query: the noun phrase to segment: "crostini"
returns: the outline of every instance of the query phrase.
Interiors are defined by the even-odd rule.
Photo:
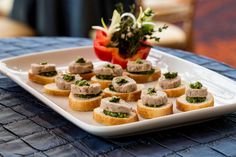
[[[176,103],[177,109],[179,109],[181,111],[187,111],[199,109],[209,107],[214,106],[214,98],[212,94],[208,92],[207,88],[203,86],[200,82],[194,82],[196,83],[191,83],[187,89],[185,95],[182,96],[176,99]]]
[[[104,97],[117,96],[126,101],[136,101],[140,98],[141,92],[142,88],[143,90],[143,85],[141,84],[137,84],[136,81],[131,78],[130,78],[127,76],[121,76],[113,78],[112,82],[109,86],[109,87],[104,89]]]
[[[178,74],[177,72],[166,72],[168,73],[164,73],[162,77],[158,80],[158,82],[156,86],[157,89],[162,91],[166,93],[168,97],[178,97],[184,94],[185,92],[186,84],[185,82],[181,80],[181,78]]]
[[[92,76],[93,77],[95,75],[93,71],[93,65],[91,61],[82,57],[79,56],[77,59],[77,60],[74,61],[69,64],[68,69],[69,73],[75,74],[79,74],[82,78],[86,80],[90,80]]]
[[[108,97],[101,100],[101,104],[100,107],[94,109],[93,114],[93,119],[99,123],[106,125],[116,125],[129,123],[138,121],[138,117],[136,111],[131,108],[128,103],[118,97],[114,96],[112,97]]]
[[[102,65],[96,68],[95,67],[94,73],[95,71],[95,77],[94,75],[91,79],[92,82],[101,84],[101,88],[104,89],[108,87],[111,83],[113,78],[117,76],[121,76],[123,72],[123,70],[121,66],[116,64],[107,63],[107,64]]]
[[[71,84],[72,84],[79,80],[82,80],[82,76],[81,78],[79,74],[77,74],[65,73],[67,74],[60,73],[62,74],[58,74],[55,78],[55,83],[52,83],[44,85],[44,87],[43,91],[47,94],[53,95],[56,96],[69,96],[71,88]]]
[[[99,106],[100,106],[100,102],[102,98],[102,94],[101,85],[98,83],[94,83],[92,84],[85,80],[77,80],[74,85],[73,83],[71,86],[71,92],[69,96],[69,105],[73,110],[82,111],[91,111],[95,108]]]
[[[53,83],[55,78],[55,77],[58,73],[56,69],[56,65],[54,64],[50,64],[46,62],[41,62],[43,63],[35,64],[37,63],[31,64],[31,68],[28,73],[28,79],[32,81],[33,82],[44,85],[49,83]]]
[[[161,75],[161,71],[159,67],[154,67],[151,62],[147,60],[138,59],[135,61],[128,61],[126,70],[123,74],[133,79],[138,83],[144,83],[151,82],[157,80]]]
[[[171,101],[169,101],[166,93],[161,91],[158,91],[154,88],[147,88],[149,89],[142,90],[141,98],[142,99],[138,100],[137,106],[137,110],[140,116],[144,118],[150,119],[151,118],[159,117],[171,114],[173,113],[173,105]]]

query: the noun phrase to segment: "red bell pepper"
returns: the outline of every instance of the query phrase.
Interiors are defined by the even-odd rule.
[[[119,50],[118,48],[114,48],[106,47],[109,43],[110,42],[110,38],[103,32],[99,30],[97,31],[96,32],[96,37],[94,41],[94,50],[96,55],[100,60],[107,61],[112,63],[121,65],[123,67],[121,68],[126,68],[127,64],[128,61],[131,60],[142,59],[146,59],[149,53],[150,49],[150,47],[141,47],[134,56],[133,56],[129,58],[124,58],[119,54]]]

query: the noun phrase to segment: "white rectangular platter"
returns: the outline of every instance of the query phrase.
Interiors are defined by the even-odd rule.
[[[79,56],[82,56],[93,61],[95,67],[102,62],[97,59],[91,46],[88,47],[83,47],[64,49],[35,53],[27,55],[5,59],[0,61],[0,71],[9,77],[14,81],[55,111],[79,127],[92,134],[104,137],[125,136],[127,135],[171,128],[210,119],[218,116],[236,111],[236,83],[233,81],[219,74],[200,66],[158,50],[152,49],[149,55],[148,60],[152,61],[153,64],[160,66],[163,72],[170,71],[176,71],[181,75],[182,79],[188,82],[201,81],[213,95],[215,99],[215,106],[207,108],[186,112],[180,112],[175,107],[175,99],[172,99],[174,104],[174,114],[152,119],[142,119],[140,116],[140,121],[132,123],[115,126],[105,126],[93,121],[92,112],[80,112],[71,110],[68,104],[68,97],[59,97],[47,95],[42,92],[43,86],[30,82],[27,77],[30,64],[45,61],[56,64],[59,70],[66,70],[68,64]],[[153,83],[144,84],[146,88],[152,86],[158,82],[151,82]],[[131,103],[134,109],[136,106],[135,102]]]

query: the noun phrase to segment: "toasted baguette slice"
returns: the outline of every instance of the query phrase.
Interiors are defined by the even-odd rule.
[[[102,97],[102,95],[92,98],[88,99],[83,98],[79,98],[75,96],[71,93],[70,92],[69,99],[69,105],[73,110],[82,111],[91,111],[95,108],[100,106],[101,101]]]
[[[161,71],[159,67],[156,67],[155,70],[156,71],[152,74],[147,75],[149,74],[144,75],[146,74],[136,74],[130,73],[126,71],[122,74],[125,75],[133,79],[138,83],[145,83],[154,81],[158,80],[158,79],[161,75]]]
[[[104,97],[108,97],[115,96],[119,97],[124,100],[129,102],[134,101],[138,101],[136,100],[140,99],[141,94],[141,90],[145,87],[144,86],[143,84],[138,84],[137,86],[137,90],[133,92],[127,93],[123,93],[112,91],[108,88],[105,88],[103,92],[104,92]]]
[[[145,106],[142,101],[141,98],[139,101],[138,99],[137,106],[137,110],[140,116],[144,118],[150,119],[151,118],[159,117],[171,114],[173,113],[173,105],[170,101],[166,104],[162,106],[156,108],[152,107]]]
[[[112,80],[105,80],[97,79],[96,76],[94,76],[91,78],[91,82],[95,83],[99,83],[100,84],[102,89],[104,89],[108,87],[112,82]]]
[[[177,109],[179,109],[181,111],[189,111],[203,108],[210,107],[214,106],[214,99],[211,93],[208,93],[206,100],[207,101],[205,101],[201,103],[189,103],[186,99],[186,95],[184,95],[176,99],[176,105]]]
[[[168,95],[167,96],[172,98],[173,97],[178,97],[185,94],[186,84],[186,82],[182,81],[180,86],[176,88],[168,89],[164,89],[160,87],[158,83],[157,82],[156,89],[164,92]]]
[[[106,125],[117,125],[129,123],[138,121],[138,117],[136,112],[131,112],[131,116],[130,114],[129,117],[125,118],[119,118],[113,117],[106,115],[103,113],[103,109],[99,107],[97,108],[95,108],[93,112],[93,116],[94,120],[98,122],[99,123]]]
[[[44,85],[43,91],[44,93],[56,96],[69,96],[70,92],[70,90],[63,90],[58,88],[55,83],[52,83]]]
[[[55,76],[51,77],[49,77],[38,75],[32,74],[31,70],[30,72],[29,70],[28,76],[29,80],[31,80],[33,82],[44,85],[46,84],[53,83],[55,79]]]
[[[83,79],[88,80],[89,80],[95,75],[94,72],[90,72],[90,73],[79,74]]]

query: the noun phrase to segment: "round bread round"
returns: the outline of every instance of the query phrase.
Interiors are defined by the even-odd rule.
[[[69,96],[70,92],[70,90],[63,90],[58,88],[55,83],[52,83],[44,85],[43,92],[50,95],[59,96]]]
[[[129,123],[138,121],[138,117],[136,112],[131,112],[131,114],[126,118],[122,118],[112,117],[108,115],[106,115],[103,113],[103,109],[99,107],[97,108],[95,108],[93,112],[93,116],[94,120],[98,122],[99,123],[106,125],[117,125]]]
[[[97,79],[96,76],[94,76],[91,78],[91,82],[95,83],[99,83],[100,84],[102,89],[104,89],[108,87],[112,82],[112,80],[105,80]]]
[[[44,85],[46,84],[53,83],[55,80],[55,76],[57,75],[50,77],[49,77],[38,75],[32,74],[32,73],[30,70],[28,74],[28,79],[32,81],[33,82]]]
[[[75,96],[71,93],[70,92],[69,99],[69,105],[73,110],[82,111],[91,111],[95,108],[100,106],[101,101],[102,97],[102,95],[92,98],[89,99],[81,98]]]
[[[145,83],[155,81],[159,79],[161,75],[161,71],[159,67],[156,67],[155,70],[156,71],[152,74],[136,74],[130,73],[126,71],[124,71],[123,75],[125,75],[133,79],[138,83]]]
[[[137,110],[140,116],[144,118],[148,118],[147,119],[159,117],[171,114],[173,113],[173,104],[170,102],[169,102],[166,104],[162,106],[158,107],[154,108],[156,107],[151,107],[145,106],[142,102],[141,98],[139,101],[138,99],[137,106]]]
[[[85,80],[89,80],[95,75],[94,72],[88,72],[90,73],[78,74]]]
[[[140,99],[141,93],[141,91],[144,87],[145,86],[141,84],[137,84],[137,90],[133,92],[127,93],[123,93],[112,91],[108,88],[105,88],[103,92],[104,92],[104,97],[108,97],[115,96],[119,97],[124,100],[129,102],[136,101],[139,99]]]
[[[183,111],[188,111],[204,108],[210,107],[214,106],[214,99],[211,93],[208,93],[207,98],[206,96],[206,101],[199,103],[189,103],[186,99],[186,95],[184,95],[176,99],[176,106],[178,110]]]
[[[168,97],[172,97],[170,98],[174,97],[178,97],[185,94],[186,84],[186,82],[182,81],[181,80],[181,85],[179,87],[170,89],[164,89],[160,87],[158,83],[157,82],[156,89],[157,89],[162,91],[166,93]]]

